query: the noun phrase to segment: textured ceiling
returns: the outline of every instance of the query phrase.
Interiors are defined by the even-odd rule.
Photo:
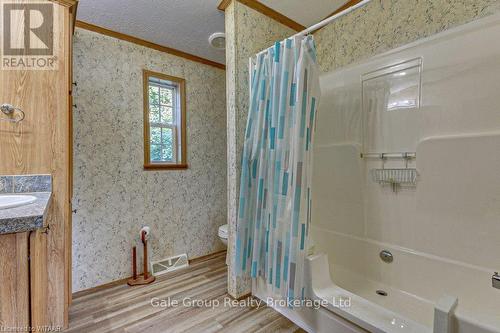
[[[79,0],[77,19],[152,42],[164,46],[173,48],[221,63],[225,63],[225,51],[213,49],[208,43],[208,38],[213,32],[224,32],[224,13],[218,10],[217,6],[220,0]]]
[[[288,17],[306,27],[309,27],[319,22],[325,18],[343,5],[348,0],[258,0],[263,4]]]
[[[217,7],[221,0],[80,0],[76,19],[165,46],[173,48],[224,64],[225,60],[225,51],[213,49],[208,43],[208,38],[213,32],[224,32],[224,13],[218,10]],[[320,21],[344,4],[347,0],[260,0],[260,2],[299,23],[308,27]]]

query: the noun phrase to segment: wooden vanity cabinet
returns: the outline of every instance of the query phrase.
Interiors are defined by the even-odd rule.
[[[29,236],[27,232],[14,234],[0,235],[0,325],[5,332],[14,327],[24,328],[30,326],[30,311],[29,306],[30,302],[29,269],[28,246]]]
[[[31,327],[39,327],[50,324],[50,319],[48,315],[48,306],[47,301],[49,292],[48,291],[48,261],[47,244],[48,232],[44,230],[38,230],[31,233],[29,237],[29,241],[30,257],[29,261],[30,273],[30,323]]]
[[[0,235],[0,325],[19,327],[49,326],[65,328],[68,324],[68,309],[71,299],[71,177],[72,146],[71,117],[71,64],[72,38],[77,0],[44,0],[55,5],[57,9],[54,13],[54,34],[57,68],[50,70],[6,70],[0,69],[0,104],[9,103],[25,111],[25,118],[21,123],[0,122],[0,175],[37,174],[52,174],[52,201],[47,214],[48,231],[41,230],[21,233]]]
[[[14,327],[19,328],[46,326],[48,322],[46,301],[48,288],[47,277],[47,234],[45,230],[0,235],[0,325],[6,331]]]

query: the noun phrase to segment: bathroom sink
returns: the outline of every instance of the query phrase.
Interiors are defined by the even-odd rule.
[[[19,195],[13,194],[11,195],[0,195],[0,209],[5,209],[17,207],[30,204],[36,201],[38,199],[34,196],[30,195]]]

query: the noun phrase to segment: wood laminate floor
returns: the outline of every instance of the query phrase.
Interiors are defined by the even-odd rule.
[[[224,302],[231,299],[227,292],[227,267],[225,263],[225,252],[206,259],[192,262],[189,268],[166,274],[160,277],[152,284],[145,286],[129,287],[125,283],[75,295],[70,311],[69,329],[64,332],[94,332],[159,333],[188,332],[192,333],[227,332],[233,333],[244,332],[304,332],[276,311],[266,306],[224,306]],[[170,301],[170,307],[153,306],[151,301],[154,297],[155,305]],[[203,302],[203,304],[193,304],[194,300]],[[187,300],[183,305],[183,300]],[[176,300],[179,304],[175,305]]]

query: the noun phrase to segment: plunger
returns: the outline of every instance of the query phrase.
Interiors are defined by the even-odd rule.
[[[148,263],[147,240],[147,233],[144,229],[141,232],[141,240],[143,244],[143,248],[144,260],[143,259],[144,266],[143,271],[143,275],[138,277],[137,275],[136,260],[136,246],[133,247],[133,274],[132,278],[127,281],[128,285],[132,286],[149,284],[155,281],[155,277],[153,275],[149,275],[148,268]]]

